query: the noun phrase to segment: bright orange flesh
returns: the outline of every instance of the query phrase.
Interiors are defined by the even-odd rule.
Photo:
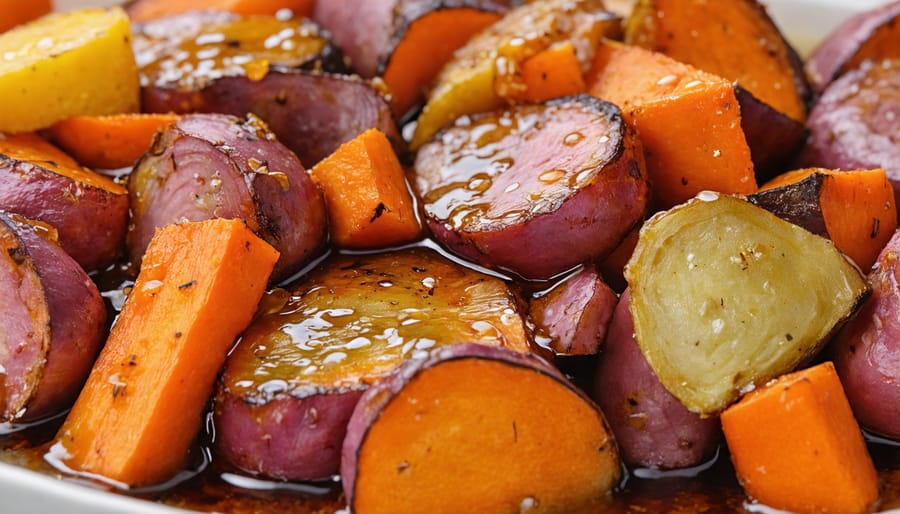
[[[393,246],[412,241],[420,235],[421,225],[416,215],[412,198],[407,187],[403,169],[387,137],[376,129],[370,129],[343,145],[331,155],[318,163],[310,172],[313,179],[323,190],[329,215],[332,240],[340,247],[361,249]]]
[[[865,272],[869,270],[896,229],[898,224],[894,193],[883,169],[845,171],[816,168],[810,168],[788,172],[777,177],[763,186],[761,190],[789,186],[800,182],[816,172],[825,176],[818,200],[828,236],[842,252],[851,258]]]
[[[173,114],[121,114],[102,116],[75,116],[56,123],[49,130],[51,138],[83,165],[93,168],[106,169],[114,169],[132,166],[150,147],[155,133],[176,122],[180,116]]]
[[[45,15],[51,12],[53,8],[51,0],[0,0],[0,33],[14,27]]]
[[[499,19],[501,14],[470,8],[451,8],[447,7],[427,14],[413,21],[393,50],[383,74],[383,79],[390,89],[394,114],[399,118],[424,97],[425,90],[457,49],[464,45],[471,36]]]
[[[521,66],[522,78],[526,87],[524,99],[533,102],[542,102],[553,98],[586,92],[586,88],[574,47],[570,41],[547,49],[524,61]]]
[[[741,126],[740,109],[732,84],[725,80],[680,63],[660,54],[643,49],[605,41],[598,49],[593,68],[588,75],[588,89],[591,94],[616,104],[622,109],[624,119],[635,129],[645,148],[647,167],[653,185],[655,208],[666,209],[687,200],[704,190],[743,194],[755,191],[757,187],[749,149]]]
[[[863,513],[871,511],[878,499],[878,477],[859,428],[832,363],[827,363],[786,375],[762,388],[752,392],[721,414],[722,425],[737,474],[747,494],[769,507],[800,513]]]
[[[443,362],[417,374],[385,408],[369,430],[359,453],[353,508],[359,514],[491,512],[567,512],[603,497],[617,481],[620,471],[611,436],[596,408],[561,382],[534,369],[489,359],[468,358]]]
[[[64,463],[73,470],[97,474],[130,486],[157,484],[173,476],[184,464],[190,445],[202,425],[202,415],[225,357],[240,332],[250,323],[279,253],[255,235],[239,220],[218,219],[167,226],[157,231],[145,255],[141,272],[81,394],[58,434],[58,442],[65,450]]]
[[[193,0],[189,1],[179,0],[137,0],[127,7],[128,16],[135,22],[144,22],[193,10],[221,10],[228,11],[243,15],[252,15],[256,14],[271,15],[282,9],[289,9],[298,17],[310,17],[316,0]]]
[[[69,155],[34,133],[26,132],[13,135],[0,136],[0,153],[14,159],[28,162],[72,179],[78,182],[103,189],[112,193],[122,195],[126,194],[125,188],[106,177],[83,167]]]

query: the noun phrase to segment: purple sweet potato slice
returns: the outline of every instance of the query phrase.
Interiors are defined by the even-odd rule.
[[[894,188],[896,198],[900,198],[900,93],[900,59],[864,63],[861,67],[847,73],[830,84],[813,108],[807,123],[810,135],[798,158],[799,167],[817,167],[848,170],[884,168]]]
[[[150,151],[140,159],[129,177],[132,216],[127,241],[132,261],[138,264],[155,230],[164,225],[181,221],[199,221],[212,218],[239,218],[281,253],[271,280],[276,281],[295,272],[323,250],[327,236],[327,223],[323,198],[297,157],[276,139],[263,122],[251,114],[245,119],[215,114],[186,115],[162,132],[155,140]]]
[[[464,117],[419,150],[416,160],[414,186],[422,202],[426,222],[437,240],[452,252],[484,266],[513,273],[528,279],[548,279],[588,260],[600,258],[612,251],[633,227],[642,220],[647,209],[649,189],[641,147],[613,104],[585,95],[554,99],[544,104],[523,105],[470,118]]]
[[[230,76],[248,76],[258,79],[273,66],[284,68],[344,72],[346,68],[341,53],[317,25],[303,18],[280,19],[273,16],[257,15],[244,16],[222,11],[189,11],[136,25],[134,32],[134,49],[143,87],[163,84],[183,90],[199,90],[217,79]]]
[[[423,98],[423,93],[456,49],[463,45],[471,37],[500,19],[508,2],[491,0],[370,0],[363,2],[352,0],[331,0],[316,3],[313,19],[331,32],[336,42],[346,53],[354,69],[365,78],[382,77],[390,92],[395,115],[401,117]]]
[[[122,253],[129,207],[126,189],[108,178],[80,166],[69,156],[31,132],[14,135],[0,136],[0,208],[15,213],[50,224],[58,230],[60,244],[81,266],[90,271],[104,268],[115,262]]]
[[[535,356],[477,344],[463,344],[438,348],[425,357],[408,361],[399,370],[373,385],[363,396],[353,414],[344,443],[341,476],[349,508],[359,514],[389,513],[522,512],[578,512],[603,498],[619,481],[621,470],[616,443],[599,408],[556,369]]]
[[[551,290],[535,296],[529,301],[529,313],[540,336],[537,342],[548,345],[558,355],[594,355],[598,353],[603,342],[618,299],[617,295],[604,281],[595,266],[588,264],[580,271],[554,286]]]
[[[286,290],[277,289],[265,297],[259,314],[228,359],[215,401],[216,454],[234,466],[249,473],[294,480],[324,478],[338,471],[341,444],[350,415],[362,391],[376,380],[391,372],[404,360],[434,346],[468,342],[507,347],[524,353],[531,350],[518,302],[503,281],[463,267],[428,249],[412,249],[382,254],[336,256]]]
[[[765,183],[789,167],[790,160],[794,158],[803,143],[807,133],[805,124],[782,113],[755,97],[750,92],[738,85],[734,90],[741,109],[741,125],[750,151],[757,183]]]
[[[405,150],[385,94],[373,84],[354,77],[336,74],[345,71],[342,59],[313,24],[298,22],[281,29],[288,37],[277,31],[271,32],[274,20],[266,17],[236,18],[232,15],[188,14],[152,22],[142,26],[136,36],[135,48],[141,75],[143,110],[148,112],[221,113],[243,116],[252,112],[264,120],[283,143],[296,153],[304,165],[311,166],[366,129],[377,128],[389,136],[399,153]],[[206,59],[204,55],[219,55],[217,59]],[[278,51],[267,48],[268,40]]]
[[[805,69],[811,83],[817,93],[822,93],[832,81],[844,73],[858,67],[867,60],[879,61],[887,58],[900,59],[900,1],[894,1],[879,7],[862,12],[846,20],[829,34],[810,55],[806,62]]]
[[[626,289],[616,307],[595,377],[593,396],[607,417],[620,448],[623,460],[630,466],[660,469],[674,469],[695,466],[712,456],[721,438],[718,416],[703,417],[690,411],[665,389],[645,359],[634,336],[634,326],[629,306],[631,293]]]
[[[854,413],[860,424],[874,432],[896,440],[900,440],[900,412],[896,407],[896,402],[900,395],[900,313],[900,261],[900,233],[895,233],[882,252],[867,280],[873,292],[856,317],[852,318],[838,335],[832,345],[834,363]]]
[[[15,422],[37,420],[57,413],[70,406],[85,380],[104,339],[107,315],[104,303],[96,287],[80,266],[58,245],[56,230],[46,224],[29,220],[17,215],[0,212],[0,242],[3,246],[0,262],[1,303],[4,318],[0,349],[0,421]]]

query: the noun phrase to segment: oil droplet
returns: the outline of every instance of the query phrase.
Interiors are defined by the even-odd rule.
[[[333,352],[328,355],[322,360],[323,364],[334,364],[339,363],[345,360],[349,356],[343,352]]]
[[[573,132],[566,135],[563,140],[563,144],[567,146],[574,146],[584,140],[584,135],[580,132]]]
[[[378,285],[385,288],[388,288],[393,286],[393,283],[390,281],[385,280],[383,281],[378,282]]]
[[[674,83],[677,79],[677,75],[670,74],[663,77],[658,80],[657,85],[662,86]]]
[[[509,193],[513,192],[518,189],[520,188],[520,183],[516,182],[512,183],[504,189],[504,192]]]
[[[557,182],[564,177],[565,177],[566,173],[564,170],[558,169],[553,169],[544,172],[539,175],[539,180],[547,184],[551,184]]]
[[[719,196],[717,192],[711,191],[702,191],[696,195],[697,199],[702,200],[700,201],[710,202],[718,200]]]
[[[436,282],[434,278],[432,277],[425,277],[421,282],[421,284],[425,287],[430,289],[434,287]]]
[[[162,281],[153,279],[144,283],[141,289],[142,291],[147,292],[154,291],[162,287],[164,284]]]
[[[717,149],[716,148],[713,152],[713,157],[716,158],[720,157],[722,154],[721,150]]]

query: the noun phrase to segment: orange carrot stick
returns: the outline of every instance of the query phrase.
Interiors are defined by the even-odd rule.
[[[541,102],[558,97],[586,92],[586,87],[572,41],[567,41],[562,44],[553,46],[537,54],[523,62],[521,66],[522,79],[526,87],[525,94],[525,99],[532,102]]]
[[[0,33],[19,25],[25,23],[52,12],[52,4],[51,0],[0,0]]]
[[[189,1],[179,0],[136,0],[127,7],[127,13],[133,22],[144,22],[193,10],[222,10],[244,15],[272,15],[282,9],[290,9],[297,16],[310,17],[315,4],[315,0],[193,0]]]
[[[421,229],[405,179],[404,172],[387,137],[376,129],[370,129],[343,145],[330,156],[319,162],[310,172],[313,179],[323,190],[330,219],[331,238],[338,246],[357,249],[393,246],[412,241],[419,236]]]
[[[141,272],[86,384],[59,433],[57,445],[64,464],[73,470],[96,474],[129,486],[155,484],[169,478],[182,467],[190,445],[202,425],[202,416],[217,375],[235,338],[250,322],[279,253],[255,235],[239,220],[218,219],[168,226],[157,231],[144,258]]]
[[[767,506],[799,513],[869,513],[878,501],[878,477],[859,428],[832,363],[826,363],[787,375],[749,394],[721,414],[721,421],[737,474],[747,494]]]
[[[49,128],[49,135],[54,141],[83,165],[94,168],[107,169],[114,169],[132,166],[150,147],[155,133],[178,120],[178,114],[121,114],[102,116],[75,116],[58,122]]]

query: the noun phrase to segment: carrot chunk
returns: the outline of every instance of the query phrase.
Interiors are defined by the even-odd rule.
[[[319,162],[310,172],[313,179],[323,190],[330,219],[331,238],[340,247],[361,249],[391,246],[412,241],[420,235],[421,227],[405,179],[404,171],[387,137],[376,129],[370,129],[343,145],[330,156]]]
[[[52,2],[49,0],[30,0],[26,1],[18,0],[0,0],[0,33],[21,24],[25,23],[44,15],[49,14],[52,10]]]
[[[239,220],[216,219],[168,226],[158,230],[145,255],[140,275],[81,394],[58,434],[63,464],[74,470],[99,475],[128,486],[155,484],[168,479],[182,467],[191,443],[202,425],[202,416],[217,375],[235,338],[250,323],[279,253],[255,235]]]
[[[824,227],[824,235],[830,238],[841,251],[851,258],[864,271],[869,270],[897,227],[897,213],[893,189],[884,169],[842,171],[817,168],[808,168],[785,173],[764,184],[755,197],[771,196],[775,205],[771,210],[777,215],[789,214],[800,218],[791,220],[817,233],[812,224]]]
[[[732,84],[726,80],[681,63],[663,55],[640,48],[605,41],[598,49],[594,63],[586,80],[590,94],[617,104],[622,110],[624,119],[635,129],[646,151],[648,173],[654,185],[655,207],[665,209],[685,201],[704,190],[741,194],[753,192],[757,187],[749,148],[741,126],[740,108]]]
[[[832,362],[826,362],[814,367],[783,376],[770,384],[749,394],[722,413],[721,420],[736,472],[748,495],[768,506],[798,513],[862,513],[871,511],[878,500],[878,480],[876,471]]]
[[[574,47],[570,40],[562,44],[551,47],[537,54],[523,62],[521,67],[523,81],[526,87],[525,94],[525,99],[533,102],[542,102],[553,98],[586,92],[586,88]]]
[[[144,22],[193,10],[221,10],[243,15],[253,15],[257,14],[272,15],[282,9],[289,9],[298,17],[310,17],[316,0],[193,0],[186,2],[182,0],[137,0],[128,5],[127,12],[133,22]]]
[[[61,147],[83,165],[94,168],[109,169],[129,167],[149,149],[156,132],[177,121],[178,114],[121,114],[101,116],[74,116],[55,123],[49,130],[50,137]]]

